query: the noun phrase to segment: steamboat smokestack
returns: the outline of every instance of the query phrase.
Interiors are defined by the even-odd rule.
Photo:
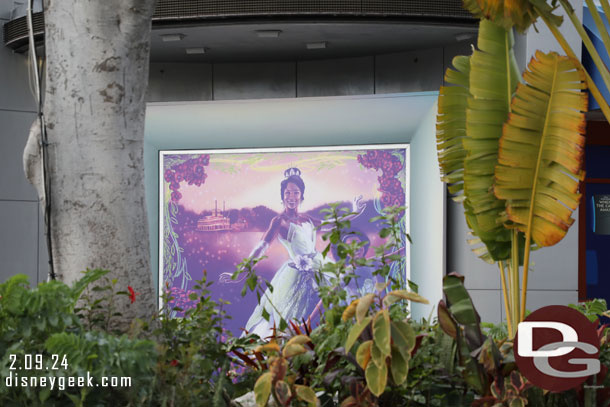
[[[214,216],[217,216],[217,201],[215,198],[215,209]]]

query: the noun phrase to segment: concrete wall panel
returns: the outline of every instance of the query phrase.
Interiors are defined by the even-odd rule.
[[[298,97],[364,95],[374,93],[374,77],[373,73],[374,65],[374,57],[364,57],[362,58],[351,58],[332,60],[306,61],[298,62],[297,85],[298,89],[297,94]]]
[[[483,322],[500,323],[504,316],[502,299],[497,290],[486,290],[470,289],[469,293],[480,316]]]
[[[36,106],[32,95],[29,89],[28,68],[28,58],[23,54],[18,54],[6,47],[0,46],[0,110],[32,111],[36,111]]]
[[[295,63],[291,62],[283,63],[247,63],[239,64],[235,63],[217,64],[213,66],[214,79],[213,84],[214,100],[260,99],[271,98],[284,98],[295,97],[296,87]]]
[[[4,282],[12,275],[20,273],[29,275],[31,284],[35,285],[38,281],[38,206],[37,202],[0,201],[0,257],[2,264],[0,268],[0,281]]]
[[[37,196],[35,190],[25,177],[22,160],[23,152],[28,136],[30,127],[36,115],[32,113],[17,112],[0,110],[0,145],[0,163],[2,163],[2,169],[0,172],[0,200],[37,200]]]
[[[192,101],[211,100],[213,96],[212,93],[212,64],[162,63],[152,63],[150,67],[149,85],[147,99],[150,102],[169,101]]]
[[[375,75],[375,79],[376,93],[394,93],[428,91],[434,91],[438,90],[442,83],[443,73],[443,48],[430,49],[376,56]]]

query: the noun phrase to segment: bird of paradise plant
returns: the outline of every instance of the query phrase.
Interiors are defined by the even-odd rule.
[[[458,56],[453,60],[454,69],[448,69],[444,80],[451,85],[440,88],[437,123],[437,141],[439,164],[442,176],[456,200],[463,203],[467,223],[475,237],[470,242],[477,245],[474,250],[485,261],[499,265],[508,328],[512,338],[525,315],[530,253],[533,249],[556,244],[564,237],[573,220],[571,216],[580,199],[578,184],[584,178],[583,165],[584,134],[587,97],[583,91],[593,82],[573,53],[566,51],[568,56],[537,52],[521,79],[514,56],[512,26],[524,32],[539,16],[547,24],[565,49],[567,43],[556,28],[561,22],[561,17],[554,15],[554,3],[550,5],[542,0],[464,0],[464,6],[481,19],[477,47],[471,56]],[[610,110],[597,89],[591,91],[608,118]],[[523,280],[519,281],[519,267],[523,266]],[[608,0],[601,0],[609,10]],[[608,71],[599,58],[602,70]],[[565,8],[570,4],[558,0]]]

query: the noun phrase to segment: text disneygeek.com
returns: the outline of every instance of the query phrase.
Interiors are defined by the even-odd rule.
[[[11,387],[15,388],[22,387],[33,387],[48,388],[51,390],[57,389],[62,391],[70,387],[131,387],[131,377],[108,377],[104,376],[95,381],[88,371],[86,377],[76,376],[63,376],[57,377],[35,376],[24,376],[11,372],[5,379],[3,384],[7,387]]]

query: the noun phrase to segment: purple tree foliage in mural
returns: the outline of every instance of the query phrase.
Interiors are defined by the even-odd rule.
[[[200,186],[205,182],[207,175],[204,168],[209,164],[210,157],[209,154],[204,154],[197,157],[176,165],[165,171],[164,175],[165,181],[169,183],[169,187],[171,191],[171,199],[174,201],[178,201],[183,196],[179,191],[181,181],[186,181],[188,185],[193,185]]]
[[[390,151],[376,150],[369,150],[363,155],[358,155],[357,160],[361,164],[366,168],[370,168],[378,170],[382,170],[382,176],[378,177],[379,186],[378,190],[382,193],[380,200],[383,207],[392,206],[402,206],[405,202],[405,195],[403,187],[400,181],[397,177],[398,173],[403,169],[403,164],[398,156],[394,155]]]
[[[168,302],[169,309],[173,309],[177,307],[183,310],[187,310],[196,306],[199,300],[199,294],[197,291],[189,289],[185,290],[175,286],[166,289],[166,294],[170,299]],[[195,294],[197,297],[195,300],[191,299],[191,294]]]

